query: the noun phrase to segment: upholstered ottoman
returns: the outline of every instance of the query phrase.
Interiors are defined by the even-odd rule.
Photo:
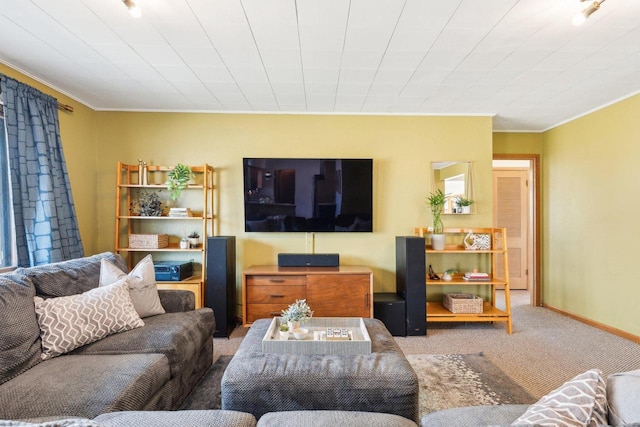
[[[371,355],[323,355],[279,354],[262,352],[262,340],[270,323],[270,319],[260,319],[253,324],[224,373],[221,384],[222,409],[233,410],[251,413],[257,418],[268,412],[303,410],[334,410],[392,413],[419,422],[418,394],[419,390],[417,375],[382,322],[376,319],[364,319],[371,341]]]

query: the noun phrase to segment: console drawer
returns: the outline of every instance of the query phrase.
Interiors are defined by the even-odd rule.
[[[247,304],[247,316],[246,323],[252,323],[257,320],[263,318],[269,318],[278,317],[281,315],[281,311],[287,308],[289,304],[287,303],[281,304]]]
[[[255,303],[270,304],[282,304],[286,306],[293,303],[297,300],[306,298],[306,286],[302,285],[290,286],[265,286],[247,285],[247,303],[251,304]]]
[[[292,276],[284,275],[257,275],[253,276],[246,276],[246,282],[247,286],[305,286],[307,278],[306,275],[290,275]]]

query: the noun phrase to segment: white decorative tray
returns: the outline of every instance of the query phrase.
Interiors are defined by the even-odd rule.
[[[362,318],[320,317],[314,317],[307,320],[300,326],[309,330],[303,339],[296,339],[291,332],[288,340],[280,339],[279,330],[282,318],[274,317],[262,341],[262,349],[264,353],[320,354],[349,355],[371,354],[371,340]],[[328,329],[346,329],[348,333],[348,339],[340,340],[331,340],[326,337]]]

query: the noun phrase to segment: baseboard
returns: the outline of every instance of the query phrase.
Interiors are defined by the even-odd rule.
[[[543,304],[542,306],[552,311],[571,318],[580,322],[591,326],[612,334],[618,336],[636,343],[640,344],[640,336],[634,335],[627,332],[593,320],[580,316],[574,314],[554,307],[547,304]]]

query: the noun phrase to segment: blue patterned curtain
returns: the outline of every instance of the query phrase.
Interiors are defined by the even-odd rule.
[[[83,249],[77,222],[73,200],[61,143],[56,99],[0,73],[1,87],[1,96],[4,104],[15,226],[19,266],[24,267],[38,265],[66,260],[83,256]]]

